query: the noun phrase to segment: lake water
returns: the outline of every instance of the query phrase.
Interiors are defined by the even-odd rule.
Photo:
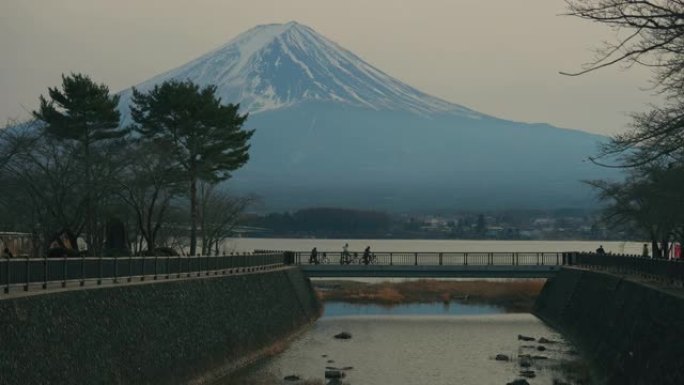
[[[250,252],[256,249],[306,251],[317,246],[319,252],[328,251],[340,252],[344,243],[349,243],[349,250],[361,252],[369,245],[373,251],[438,252],[546,252],[595,251],[601,244],[607,252],[633,254],[641,255],[643,244],[635,242],[595,241],[510,241],[488,240],[408,240],[364,239],[296,239],[258,238],[233,238],[224,242],[222,247],[225,252]]]
[[[221,385],[254,384],[298,384],[282,380],[285,376],[296,375],[302,378],[323,381],[326,367],[354,367],[346,372],[344,383],[351,385],[421,385],[480,385],[484,384],[501,385],[520,377],[517,358],[520,354],[543,355],[549,359],[535,360],[532,369],[537,373],[531,384],[552,385],[554,378],[560,378],[559,372],[553,369],[560,361],[568,358],[569,345],[562,343],[547,345],[548,350],[542,352],[536,351],[537,343],[518,341],[518,334],[561,341],[562,337],[530,314],[505,314],[493,307],[482,306],[430,304],[387,307],[333,303],[326,305],[324,316],[280,354],[267,360],[234,378],[223,381]],[[343,331],[351,333],[352,338],[348,340],[334,339],[334,335]],[[508,363],[493,359],[498,354],[505,354],[514,359]]]

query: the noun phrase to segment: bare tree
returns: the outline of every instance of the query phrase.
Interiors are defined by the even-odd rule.
[[[167,221],[173,200],[182,194],[184,185],[178,169],[172,160],[168,149],[158,142],[154,143],[139,143],[128,152],[130,161],[119,181],[120,188],[118,193],[121,198],[133,210],[138,229],[147,249],[147,253],[153,253],[158,244],[158,236],[164,224],[168,225]]]
[[[200,223],[202,255],[210,255],[213,251],[217,256],[220,252],[220,245],[224,240],[232,235],[235,228],[241,221],[243,212],[249,205],[255,201],[255,196],[244,196],[240,197],[232,195],[226,191],[221,189],[220,185],[203,182],[199,185],[201,203],[200,204]]]
[[[617,32],[615,41],[607,42],[598,50],[596,59],[584,66],[583,70],[572,73],[562,72],[567,75],[576,76],[620,63],[630,66],[642,65],[652,69],[654,76],[654,88],[667,97],[665,107],[658,107],[647,113],[634,115],[633,123],[627,132],[613,137],[611,141],[603,147],[594,161],[602,165],[632,168],[646,165],[656,160],[665,158],[680,159],[679,149],[684,145],[684,73],[684,0],[658,0],[646,1],[624,0],[566,0],[571,15],[609,26]]]
[[[64,247],[68,247],[78,250],[77,240],[83,229],[84,223],[84,204],[78,169],[78,163],[74,148],[60,144],[48,137],[39,137],[38,132],[29,137],[25,131],[6,135],[9,141],[15,143],[19,149],[3,168],[3,175],[5,191],[0,199],[6,208],[21,207],[22,212],[31,214],[34,219],[34,230],[40,232],[45,243],[42,248],[46,249],[54,240]],[[63,235],[70,245],[65,245]]]

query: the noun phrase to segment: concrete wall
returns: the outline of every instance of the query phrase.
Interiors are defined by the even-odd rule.
[[[548,280],[536,303],[535,314],[549,324],[563,333],[581,349],[583,354],[596,366],[598,372],[604,376],[606,384],[684,384],[684,291],[677,289],[666,291],[604,273],[565,268],[556,277]]]
[[[169,384],[202,383],[226,373],[261,349],[271,347],[317,318],[320,308],[308,281],[296,268],[227,277],[217,277],[72,291],[0,300],[0,384]]]

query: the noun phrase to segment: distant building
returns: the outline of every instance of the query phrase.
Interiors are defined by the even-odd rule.
[[[13,256],[17,257],[20,256],[28,256],[32,254],[32,241],[30,233],[10,232],[0,232],[0,252],[7,248],[9,249]]]

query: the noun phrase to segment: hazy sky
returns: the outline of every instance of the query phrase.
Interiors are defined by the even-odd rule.
[[[136,0],[0,0],[0,123],[13,118],[26,118],[48,86],[59,85],[61,73],[82,72],[118,91],[182,64],[220,45],[255,25],[294,20],[309,26],[385,72],[425,92],[497,117],[528,122],[542,122],[604,134],[621,132],[629,120],[627,113],[646,109],[649,102],[658,102],[648,89],[650,76],[645,70],[612,68],[578,78],[559,75],[558,70],[577,70],[594,56],[592,49],[615,36],[605,27],[560,14],[566,11],[562,0]]]

